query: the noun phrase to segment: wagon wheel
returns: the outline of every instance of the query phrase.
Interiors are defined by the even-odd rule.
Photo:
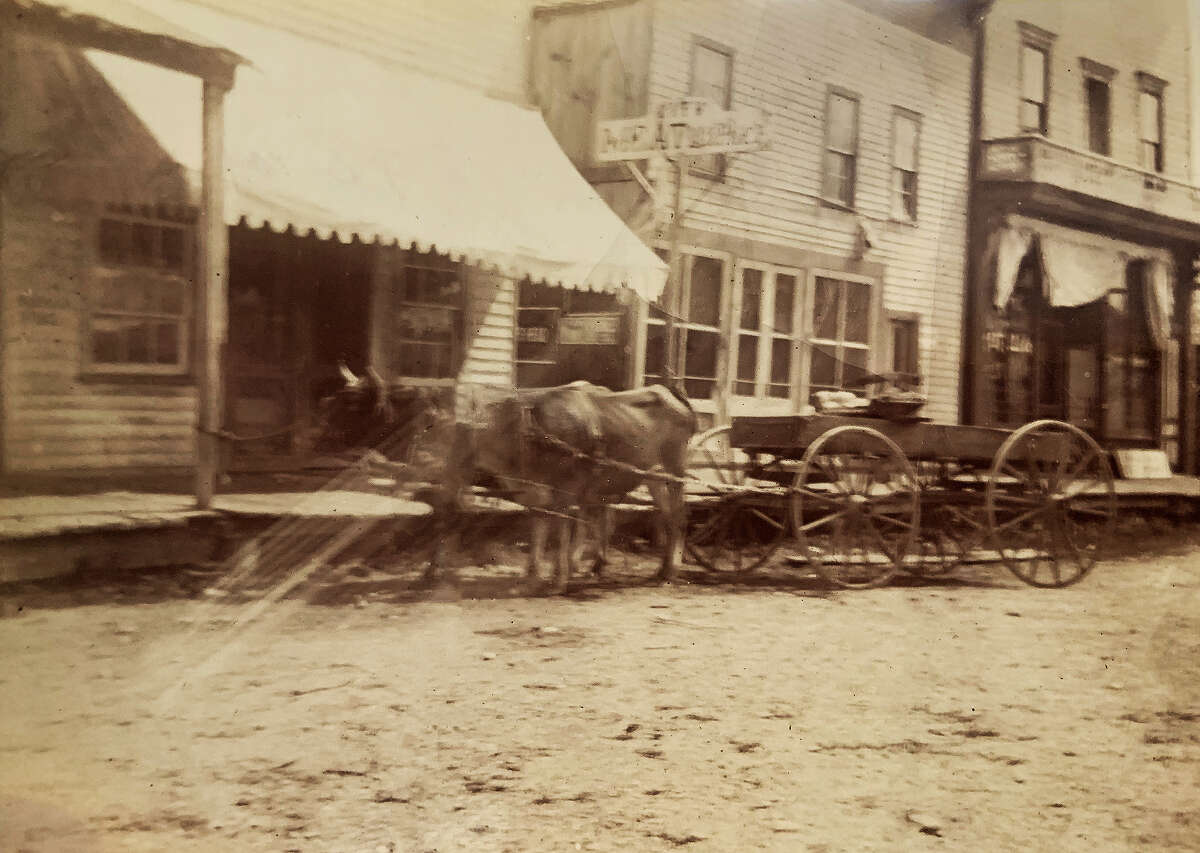
[[[749,456],[731,445],[729,425],[708,430],[695,437],[689,445],[688,472],[690,481],[687,487],[690,515],[700,522],[689,527],[685,542],[688,554],[707,570],[742,574],[760,567],[774,554],[787,530],[785,491],[782,486],[751,477],[752,460]]]
[[[929,578],[941,577],[950,574],[986,539],[986,522],[978,489],[972,490],[963,484],[982,486],[982,479],[972,480],[969,475],[952,476],[946,462],[918,462],[917,469],[922,498],[922,517],[916,552],[905,561],[904,569],[914,575]]]
[[[1048,419],[1028,424],[1012,434],[997,452],[987,483],[985,499],[987,522],[993,545],[1008,568],[1021,580],[1036,587],[1061,587],[1076,583],[1091,571],[1113,529],[1116,513],[1116,498],[1112,470],[1105,452],[1087,433],[1072,425]]]
[[[849,424],[825,432],[805,451],[800,472],[796,476],[790,505],[793,528],[802,552],[812,567],[833,585],[851,588],[869,588],[887,583],[904,564],[907,556],[914,552],[920,521],[919,487],[915,471],[898,446],[877,430]]]

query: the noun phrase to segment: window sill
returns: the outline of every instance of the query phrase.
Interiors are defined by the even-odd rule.
[[[166,373],[162,372],[122,371],[107,371],[98,369],[81,372],[79,376],[80,381],[86,384],[114,384],[137,385],[166,386],[187,386],[196,384],[196,377],[189,372]]]
[[[820,200],[822,206],[831,209],[852,214],[857,213],[857,209],[852,205],[848,205],[840,201],[829,199],[822,196]]]
[[[919,220],[915,218],[899,217],[891,216],[887,219],[889,223],[903,226],[914,227],[914,228],[918,226]]]

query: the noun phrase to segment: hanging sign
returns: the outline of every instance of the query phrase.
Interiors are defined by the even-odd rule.
[[[619,343],[619,336],[621,315],[617,313],[569,314],[561,318],[559,328],[560,343],[567,345],[615,345]]]
[[[765,111],[749,108],[722,110],[706,98],[684,98],[662,103],[647,116],[597,122],[594,149],[596,160],[602,162],[645,159],[657,152],[672,157],[757,151],[768,147],[768,121]]]

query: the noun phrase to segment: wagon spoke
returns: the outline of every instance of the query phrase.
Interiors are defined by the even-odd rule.
[[[893,550],[873,522],[872,517],[868,515],[864,517],[864,525],[876,540],[884,554],[895,563],[897,559],[898,550]]]
[[[914,525],[899,518],[887,514],[871,512],[868,514],[871,519],[877,519],[888,523],[894,526],[907,530],[914,530]]]
[[[846,516],[849,510],[844,509],[832,515],[827,515],[800,526],[798,531],[805,532],[815,529],[820,526],[828,524],[834,521],[841,520]]]
[[[708,459],[711,466],[720,481],[724,485],[732,485],[727,476],[725,469],[725,463],[717,459],[712,450],[707,447],[702,447],[702,449]]]
[[[757,508],[751,508],[751,514],[756,517],[764,521],[777,530],[783,530],[785,525]]]
[[[819,456],[816,459],[817,463],[829,479],[832,485],[844,494],[850,494],[848,487],[843,483],[842,478],[843,471],[838,470],[838,466],[832,466],[829,461],[829,457]]]
[[[800,488],[793,491],[807,498],[813,498],[821,501],[827,504],[840,507],[844,505],[844,497],[833,497],[822,492],[809,489]]]
[[[1022,524],[1027,520],[1043,512],[1044,508],[1040,506],[1019,515],[995,527],[994,532],[995,534]]]
[[[1077,514],[1089,516],[1097,518],[1107,519],[1111,517],[1111,511],[1104,509],[1098,509],[1093,507],[1078,505],[1071,505],[1070,511]]]
[[[713,512],[712,516],[702,525],[694,530],[692,540],[694,544],[701,544],[706,540],[706,536],[720,526],[726,515],[719,506]]]

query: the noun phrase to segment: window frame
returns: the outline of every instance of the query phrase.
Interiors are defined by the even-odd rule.
[[[1138,159],[1139,165],[1143,170],[1160,174],[1164,173],[1166,168],[1165,123],[1165,99],[1166,81],[1144,71],[1138,71],[1136,75],[1137,79],[1137,107]],[[1143,117],[1142,113],[1145,94],[1153,97],[1156,105],[1156,127],[1158,138],[1156,142],[1151,142],[1142,137]],[[1148,143],[1156,145],[1154,162],[1150,164],[1145,163],[1145,147]]]
[[[861,141],[861,119],[862,99],[859,93],[836,85],[829,85],[826,90],[820,196],[824,204],[843,210],[854,211],[856,207],[858,180],[858,164]],[[831,143],[832,127],[831,119],[833,101],[835,97],[851,101],[854,106],[853,150],[843,150],[833,147]],[[848,158],[850,169],[848,200],[834,197],[828,194],[831,156]]]
[[[465,332],[469,289],[466,266],[447,257],[398,248],[387,256],[386,285],[388,289],[388,315],[391,325],[400,311],[407,307],[451,312],[451,340],[449,344],[401,338],[397,330],[389,330],[389,352],[386,367],[390,380],[409,386],[447,387],[456,383],[465,357],[466,336]],[[397,276],[406,274],[411,268],[453,275],[459,283],[459,295],[456,303],[414,300],[401,297],[397,290]],[[416,376],[401,370],[399,345],[405,343],[432,346],[447,346],[449,350],[449,376]]]
[[[1112,106],[1113,84],[1116,74],[1115,69],[1084,57],[1079,57],[1083,76],[1083,88],[1084,125],[1087,139],[1085,141],[1086,149],[1092,153],[1105,157],[1112,157],[1112,123],[1113,111]],[[1096,83],[1103,85],[1106,91],[1106,112],[1104,116],[1104,151],[1098,150],[1093,146],[1093,115],[1091,92],[1091,86]]]
[[[737,54],[732,47],[698,35],[693,35],[689,59],[688,96],[697,96],[696,90],[697,80],[696,74],[700,53],[705,50],[722,55],[726,59],[725,102],[716,104],[719,108],[727,111],[732,109],[733,101],[734,67]],[[719,181],[724,180],[728,164],[726,154],[713,154],[693,157],[689,173]]]
[[[81,375],[85,377],[148,377],[190,378],[194,361],[193,340],[197,238],[195,217],[168,218],[159,210],[133,210],[109,208],[94,218],[90,228],[88,287],[82,318]],[[104,318],[143,318],[146,322],[160,324],[173,323],[177,330],[177,359],[171,363],[151,362],[109,362],[96,359],[94,334]],[[128,226],[130,236],[134,225],[146,225],[156,230],[155,257],[163,258],[162,232],[167,229],[181,232],[181,258],[177,269],[158,263],[140,263],[132,258],[116,260],[105,257],[100,235],[108,222],[118,222]],[[103,283],[122,275],[140,275],[177,285],[182,295],[179,313],[106,307],[102,304],[101,291]],[[131,235],[125,249],[130,254]]]
[[[797,397],[800,387],[802,349],[806,339],[805,312],[807,288],[807,273],[800,268],[747,259],[739,259],[735,262],[728,325],[730,362],[726,386],[730,400],[739,403],[772,404],[790,409]],[[756,330],[742,329],[741,316],[745,295],[743,274],[745,270],[755,270],[762,273],[758,325]],[[744,335],[753,335],[756,339],[755,385],[753,394],[738,393],[739,380],[740,338]],[[792,327],[789,333],[778,333],[773,327],[778,289],[778,279],[780,275],[793,277],[792,311]],[[773,347],[776,340],[790,341],[788,361],[788,392],[786,396],[771,395],[771,369],[773,365]]]
[[[713,382],[713,390],[720,389],[728,376],[727,358],[723,352],[722,340],[726,340],[734,263],[734,258],[728,253],[696,246],[679,246],[679,257],[683,292],[679,298],[680,314],[675,321],[677,343],[683,347],[686,362],[686,335],[690,330],[717,334],[715,377],[690,377],[695,380]],[[689,318],[693,267],[697,257],[721,263],[721,285],[718,297],[718,313],[716,326],[694,322]],[[642,330],[644,349],[648,351],[649,331],[652,326],[665,327],[665,318],[654,316],[655,311],[666,312],[667,308],[656,301],[648,304]],[[650,373],[643,354],[638,368],[640,385],[647,385],[662,381],[662,374]],[[712,412],[711,393],[709,397],[697,397],[691,400],[699,412]],[[689,376],[684,363],[678,378],[686,383]],[[666,250],[665,246],[655,246],[656,250]],[[662,292],[665,297],[669,292],[669,287]]]
[[[843,283],[841,301],[845,301],[845,283],[849,282],[866,285],[870,288],[869,313],[867,320],[867,340],[864,346],[855,341],[850,348],[866,350],[866,371],[876,372],[879,344],[879,322],[881,311],[882,281],[876,278],[835,270],[817,268],[808,270],[804,314],[805,323],[800,396],[801,402],[810,402],[814,391],[811,374],[814,348],[818,345],[834,345],[840,373],[844,360],[839,356],[845,345],[845,327],[846,311],[839,310],[837,340],[816,337],[814,311],[818,279],[830,279]],[[837,387],[844,388],[844,376]],[[833,386],[819,385],[820,390]]]
[[[893,106],[891,152],[891,170],[890,174],[892,181],[889,194],[889,217],[894,221],[910,224],[917,224],[919,210],[922,115],[916,112],[899,106]],[[896,163],[899,120],[911,120],[914,125],[913,158],[913,171],[905,170]],[[896,186],[895,181],[898,173],[912,174],[911,211],[905,203],[903,189]],[[898,192],[903,215],[899,215],[896,206]]]
[[[924,379],[921,370],[921,314],[917,312],[901,311],[886,311],[887,328],[887,370],[880,372],[897,382],[910,382]],[[896,364],[896,327],[901,324],[908,324],[912,325],[914,370],[910,372],[898,370]]]
[[[1021,134],[1034,134],[1050,137],[1050,110],[1052,94],[1052,81],[1051,64],[1053,56],[1052,48],[1056,38],[1055,34],[1024,21],[1018,21],[1019,33],[1017,126]],[[1034,50],[1042,53],[1043,61],[1040,102],[1032,101],[1026,98],[1025,62],[1024,55],[1026,50]],[[1025,125],[1024,118],[1024,107],[1026,103],[1036,103],[1039,107],[1039,126],[1036,130]]]

